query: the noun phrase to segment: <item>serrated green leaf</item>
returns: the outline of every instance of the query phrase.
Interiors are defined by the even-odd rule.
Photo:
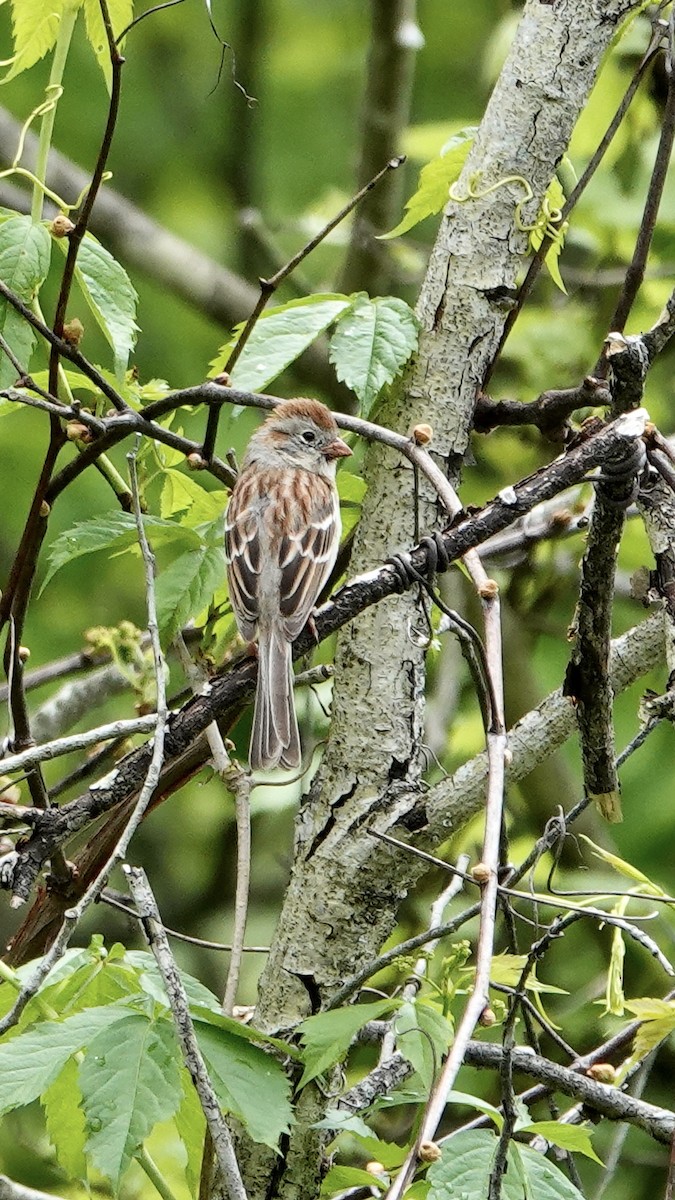
[[[413,312],[405,302],[395,297],[370,298],[363,294],[356,297],[351,307],[338,322],[330,343],[330,360],[335,367],[338,378],[356,393],[366,414],[382,387],[396,377],[417,347],[418,339],[418,325]]]
[[[7,82],[35,64],[50,51],[55,44],[64,12],[70,8],[79,6],[80,0],[12,0],[12,27],[14,46],[14,57],[10,69],[1,82]]]
[[[69,1015],[73,1012],[110,1005],[127,997],[140,994],[141,989],[136,972],[126,965],[104,958],[84,964],[63,979],[47,985],[39,992],[41,1003],[47,1003],[61,1015]]]
[[[380,241],[397,237],[408,231],[427,217],[441,212],[449,198],[449,188],[458,179],[474,140],[475,127],[467,127],[454,137],[450,139],[441,155],[425,165],[420,172],[417,190],[405,205],[406,213],[399,224],[392,230],[380,237]]]
[[[295,301],[264,311],[230,374],[232,387],[260,392],[306,349],[351,303],[348,297],[337,294],[322,294]],[[243,325],[238,325],[232,339],[221,348],[210,366],[209,378],[213,378],[222,372]]]
[[[675,1031],[675,1002],[649,997],[643,997],[625,1002],[624,1007],[642,1023],[635,1035],[633,1050],[630,1061],[635,1062],[639,1061]]]
[[[368,1188],[370,1192],[379,1185],[380,1189],[384,1192],[384,1181],[378,1179],[378,1177],[360,1168],[345,1166],[335,1166],[330,1168],[321,1185],[320,1196],[326,1198],[333,1196],[352,1188]]]
[[[30,304],[35,297],[48,272],[51,252],[51,238],[43,225],[32,222],[29,216],[17,216],[9,219],[0,225],[0,278],[25,304]],[[18,358],[23,368],[27,369],[35,342],[35,336],[30,326],[4,299],[0,297],[0,331]],[[7,357],[0,351],[0,387],[7,387],[16,380],[17,372]]]
[[[125,270],[101,243],[87,232],[80,246],[76,262],[75,275],[87,303],[96,321],[113,351],[115,376],[118,382],[123,382],[130,354],[135,345],[138,328],[136,321],[137,294]],[[63,250],[68,251],[63,239],[56,239]]]
[[[54,576],[63,566],[77,558],[102,550],[120,552],[137,543],[137,533],[135,519],[131,513],[113,512],[78,523],[57,537],[50,547],[47,555],[48,569],[40,591],[40,595]],[[153,545],[173,543],[198,548],[202,545],[201,539],[196,532],[177,523],[150,516],[144,516],[144,526]]]
[[[204,544],[198,548],[186,551],[171,563],[168,568],[160,573],[157,579],[157,615],[159,628],[169,643],[190,619],[202,611],[208,604],[225,575],[225,562],[224,545],[212,545]]]
[[[300,1051],[293,1045],[281,1039],[263,1033],[251,1025],[247,1025],[233,1018],[225,1016],[219,1003],[207,1009],[200,1003],[191,1003],[190,1008],[193,1018],[213,1025],[236,1037],[263,1047],[277,1049],[286,1058],[292,1058],[299,1061],[302,1057]],[[182,975],[184,982],[186,977]]]
[[[304,1020],[297,1028],[302,1040],[305,1069],[299,1086],[302,1087],[345,1056],[354,1036],[368,1022],[396,1009],[397,1001],[382,1000],[373,1003],[357,1005],[317,1014]]]
[[[187,1070],[183,1067],[180,1072],[183,1091],[181,1103],[174,1116],[176,1128],[184,1148],[186,1158],[185,1171],[187,1183],[193,1195],[198,1191],[202,1158],[204,1149],[205,1119],[200,1102]]]
[[[222,1107],[240,1119],[252,1139],[275,1149],[281,1135],[288,1131],[293,1118],[290,1100],[290,1081],[276,1059],[252,1043],[208,1022],[195,1020],[195,1031],[212,1081]]]
[[[90,1042],[79,1072],[79,1080],[89,1135],[86,1146],[87,1156],[116,1189],[127,1168],[156,1124],[173,1116],[182,1101],[179,1051],[174,1029],[170,1021],[151,1021],[141,1014],[130,1014],[109,1030],[105,1030]]]
[[[544,1138],[550,1143],[570,1152],[580,1153],[598,1163],[604,1165],[592,1146],[589,1130],[583,1126],[566,1124],[552,1120],[545,1120],[530,1123],[520,1128],[519,1132],[539,1135]]]
[[[85,1117],[79,1102],[81,1098],[78,1081],[79,1064],[70,1056],[61,1072],[41,1097],[41,1103],[45,1113],[47,1133],[54,1148],[59,1164],[69,1177],[76,1179],[86,1177],[86,1164],[84,1149],[87,1135]]]
[[[474,1130],[457,1134],[446,1141],[442,1149],[442,1158],[430,1166],[427,1176],[430,1187],[427,1200],[485,1200],[488,1190],[488,1183],[498,1139],[491,1131]],[[583,1200],[583,1196],[564,1174],[548,1160],[528,1147],[512,1143],[507,1157],[507,1170],[502,1181],[502,1200]]]
[[[62,1021],[43,1021],[30,1027],[24,1032],[0,1043],[0,1077],[4,1081],[0,1099],[0,1112],[6,1112],[29,1103],[44,1093],[57,1076],[71,1054],[79,1050],[101,1030],[118,1023],[124,1018],[124,1009],[115,1005],[81,1011]]]
[[[84,0],[84,9],[87,37],[105,77],[107,87],[110,91],[112,75],[109,45],[102,17],[101,8],[99,0]],[[133,18],[133,0],[107,0],[107,9],[115,38],[126,28]]]
[[[227,505],[227,494],[223,488],[208,492],[192,475],[169,467],[165,471],[160,503],[160,516],[166,519],[181,513],[187,513],[187,520],[182,522],[192,527],[221,518]]]

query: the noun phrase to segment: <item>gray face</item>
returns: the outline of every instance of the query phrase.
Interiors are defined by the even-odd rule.
[[[325,449],[337,440],[337,429],[323,429],[309,419],[297,416],[291,416],[272,422],[268,422],[252,437],[246,459],[247,463],[264,460],[271,466],[286,466],[304,469],[326,475],[334,474],[336,463],[325,457]]]

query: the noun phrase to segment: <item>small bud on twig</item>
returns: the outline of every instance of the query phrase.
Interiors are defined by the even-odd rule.
[[[478,883],[483,884],[487,883],[490,878],[492,873],[489,866],[483,862],[477,862],[472,868],[470,873],[473,879]]]
[[[66,322],[63,328],[63,338],[70,346],[77,347],[80,343],[84,334],[84,327],[81,321],[77,317],[73,317],[70,321]]]
[[[411,435],[412,440],[419,446],[426,446],[433,440],[433,429],[431,425],[427,423],[422,423],[412,427]]]
[[[31,653],[30,649],[26,646],[21,645],[18,650],[18,658],[21,663],[25,663],[30,657]]]
[[[68,439],[75,442],[79,441],[88,443],[92,441],[92,435],[90,429],[80,421],[69,421],[66,425],[66,435]]]
[[[193,452],[187,456],[186,462],[189,469],[193,471],[202,470],[206,468],[207,464],[204,458],[198,452]]]
[[[62,238],[70,234],[75,228],[75,224],[64,214],[58,214],[53,220],[49,228],[52,235],[57,238]]]
[[[482,599],[491,600],[496,598],[499,594],[499,586],[496,581],[492,579],[487,579],[479,588],[479,594]]]
[[[609,1084],[614,1083],[616,1078],[616,1069],[612,1064],[605,1062],[600,1062],[590,1066],[586,1072],[587,1075],[598,1082]]]
[[[488,1028],[494,1026],[497,1021],[496,1013],[487,1005],[483,1010],[479,1018],[479,1024],[483,1027]]]
[[[45,500],[43,500],[40,506],[39,515],[44,518],[46,518],[50,515],[51,507],[49,503]]]
[[[380,1161],[373,1160],[366,1163],[365,1170],[372,1175],[378,1177],[386,1174],[386,1170],[384,1166]]]
[[[421,1162],[432,1163],[440,1160],[442,1156],[442,1152],[440,1146],[431,1140],[421,1142],[418,1153],[418,1157]]]

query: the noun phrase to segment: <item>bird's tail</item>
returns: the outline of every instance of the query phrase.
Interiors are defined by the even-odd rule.
[[[268,630],[259,630],[258,651],[258,677],[249,757],[251,769],[270,769],[280,764],[285,767],[297,767],[301,760],[300,740],[294,704],[291,644],[278,629],[273,628]]]

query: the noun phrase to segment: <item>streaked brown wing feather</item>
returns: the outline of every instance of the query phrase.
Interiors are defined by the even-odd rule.
[[[231,602],[242,636],[250,640],[256,636],[255,628],[262,606],[268,611],[279,610],[285,637],[292,642],[301,632],[335,561],[340,528],[339,516],[334,487],[329,480],[306,471],[260,470],[249,468],[242,473],[232,494],[226,517],[226,548]],[[261,573],[266,562],[274,569]],[[262,588],[268,588],[268,594],[263,597]]]
[[[292,639],[297,637],[306,623],[312,609],[334,563],[336,546],[335,508],[331,489],[326,489],[325,493],[318,497],[309,516],[311,522],[293,536],[285,536],[282,541],[280,559],[281,572],[280,607],[288,636]]]
[[[228,582],[232,606],[242,636],[249,641],[255,638],[255,626],[258,616],[258,582],[261,564],[260,529],[259,519],[251,505],[253,499],[249,480],[242,478],[232,493],[226,516],[225,541]]]

